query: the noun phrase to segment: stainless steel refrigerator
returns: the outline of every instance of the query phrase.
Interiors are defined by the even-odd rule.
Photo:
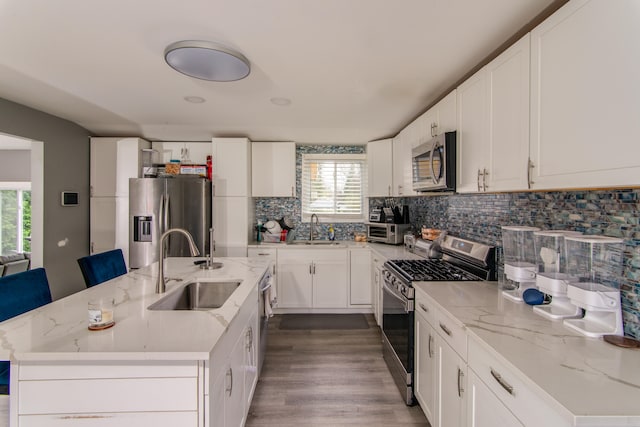
[[[209,254],[209,231],[212,225],[212,185],[210,180],[198,177],[178,177],[174,178],[132,178],[129,182],[129,268],[142,268],[159,260],[159,241],[163,232],[171,228],[184,228],[191,234],[202,256]],[[173,233],[167,237],[166,254],[171,257],[191,257],[186,237],[178,233]]]

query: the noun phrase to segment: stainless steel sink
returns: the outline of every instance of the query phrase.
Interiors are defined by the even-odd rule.
[[[149,310],[207,310],[221,307],[242,282],[238,281],[216,282],[210,281],[195,281],[187,283],[171,293],[167,295],[148,307]]]
[[[327,240],[294,240],[289,242],[286,244],[293,245],[338,245],[341,243],[339,242]]]

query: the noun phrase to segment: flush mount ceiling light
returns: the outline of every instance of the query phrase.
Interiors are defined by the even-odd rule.
[[[220,82],[235,81],[245,78],[250,72],[250,64],[246,57],[233,50],[212,42],[188,40],[173,43],[165,49],[164,56],[167,63],[174,69],[179,72],[192,77],[204,80]]]

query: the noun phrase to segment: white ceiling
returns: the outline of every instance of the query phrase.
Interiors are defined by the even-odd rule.
[[[394,135],[429,104],[554,0],[108,0],[0,0],[0,97],[68,119],[101,136],[140,136],[153,140],[207,141],[213,136],[247,136],[253,140],[287,140],[320,143],[359,143]],[[242,53],[251,61],[251,73],[245,80],[224,83],[206,82],[178,74],[163,61],[164,48],[173,42],[187,39],[216,41]],[[293,102],[287,107],[272,105],[270,98],[287,97]],[[184,100],[185,95],[205,97],[206,103],[193,104]]]

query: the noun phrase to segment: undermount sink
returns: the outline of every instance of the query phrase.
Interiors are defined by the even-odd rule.
[[[212,281],[193,281],[186,284],[162,298],[148,307],[149,310],[207,310],[221,307],[238,287],[242,283],[238,281],[216,282]]]
[[[327,240],[294,240],[289,242],[286,244],[301,245],[338,245],[341,243],[339,242]]]

